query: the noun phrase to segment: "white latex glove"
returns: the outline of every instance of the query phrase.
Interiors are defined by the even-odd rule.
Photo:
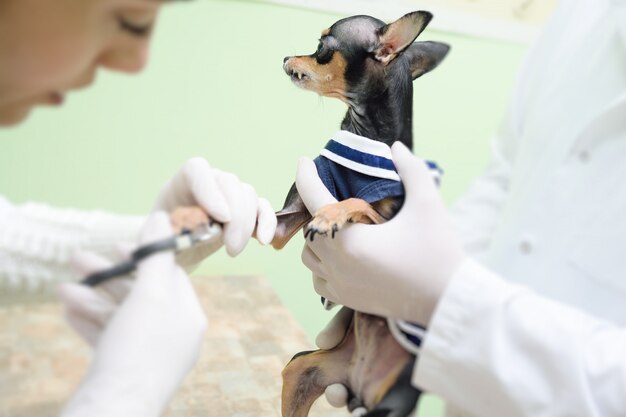
[[[129,278],[116,278],[102,283],[95,289],[81,284],[71,283],[62,283],[57,290],[60,299],[64,305],[65,311],[65,317],[68,323],[91,347],[95,348],[102,333],[113,315],[120,306],[132,288],[133,280]],[[73,267],[83,276],[111,267],[112,263],[108,260],[90,252],[83,252],[75,255],[71,262]]]
[[[378,225],[353,224],[341,230],[334,239],[329,236],[315,236],[314,241],[307,241],[302,254],[303,263],[312,271],[315,291],[332,301],[366,313],[415,322],[427,326],[438,301],[453,274],[463,261],[465,254],[452,228],[448,213],[425,162],[417,158],[402,143],[396,142],[392,147],[393,160],[404,185],[406,194],[404,204],[396,216],[388,222]],[[315,165],[310,159],[302,158],[299,164],[296,182],[298,191],[309,211],[314,214],[322,206],[336,202],[319,178]]]
[[[251,185],[240,181],[236,175],[210,167],[205,159],[198,157],[188,160],[182,167],[164,186],[157,197],[154,209],[169,212],[180,206],[199,206],[205,210],[211,219],[223,224],[222,239],[214,245],[205,245],[186,251],[176,260],[188,270],[224,245],[229,256],[236,256],[242,251],[253,233],[261,244],[266,245],[272,240],[275,232],[277,220],[270,203],[265,199],[259,198]]]
[[[88,416],[93,417],[158,417],[185,376],[196,362],[207,326],[207,321],[186,273],[176,264],[172,253],[164,252],[150,257],[139,264],[136,278],[131,290],[119,306],[113,301],[110,311],[104,303],[101,313],[92,314],[94,310],[87,308],[82,310],[84,324],[92,318],[91,339],[96,347],[91,365],[79,388],[62,413],[62,417]],[[168,217],[163,213],[155,213],[148,218],[142,234],[142,244],[170,236],[172,232]],[[66,284],[59,293],[69,310],[90,307],[75,296],[80,292],[67,290],[71,284]],[[99,300],[98,295],[91,289],[85,288],[83,293],[92,292],[90,300]],[[103,329],[99,335],[98,329]]]

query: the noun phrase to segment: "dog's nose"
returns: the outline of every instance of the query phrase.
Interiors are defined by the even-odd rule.
[[[283,63],[285,63],[291,58],[289,57],[285,57],[283,61]]]

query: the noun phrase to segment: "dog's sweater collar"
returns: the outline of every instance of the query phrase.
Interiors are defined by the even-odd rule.
[[[397,181],[401,181],[392,159],[391,148],[385,143],[367,138],[344,130],[337,132],[321,151],[319,154],[338,164],[357,172],[372,176]],[[443,172],[435,162],[429,161],[425,161],[433,178],[438,183]]]
[[[377,141],[343,130],[336,133],[319,154],[338,164],[355,171],[375,177],[401,181],[392,160],[391,148],[387,144]]]

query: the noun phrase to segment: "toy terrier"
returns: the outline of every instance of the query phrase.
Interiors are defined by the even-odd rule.
[[[278,214],[278,228],[272,244],[277,249],[282,248],[299,229],[305,228],[305,238],[314,239],[316,235],[334,237],[346,224],[355,222],[377,224],[392,218],[402,205],[404,190],[391,160],[390,144],[400,141],[412,149],[413,80],[435,68],[448,53],[449,46],[438,42],[414,42],[433,17],[428,11],[418,11],[407,14],[389,25],[373,17],[360,15],[339,20],[329,28],[322,31],[317,50],[312,55],[285,57],[283,69],[295,85],[323,96],[338,98],[349,107],[339,131],[328,143],[315,162],[321,179],[338,201],[322,208],[312,216],[305,207],[294,184],[289,191],[283,208]],[[306,417],[312,404],[330,384],[341,383],[347,387],[350,395],[349,409],[366,408],[367,416],[406,417],[414,408],[420,392],[409,384],[415,357],[399,345],[390,332],[385,318],[356,312],[343,340],[335,349],[301,352],[295,356],[283,370],[282,417]]]

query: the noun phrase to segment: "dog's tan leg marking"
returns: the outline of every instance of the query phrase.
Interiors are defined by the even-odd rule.
[[[403,347],[399,345],[387,327],[386,319],[360,312],[355,312],[354,321],[355,348],[350,367],[350,387],[361,400],[368,409],[372,409],[380,402],[395,383],[411,356]]]
[[[170,221],[175,233],[176,234],[180,233],[183,229],[192,230],[200,225],[208,223],[209,218],[206,212],[201,208],[197,206],[190,206],[186,207],[179,207],[173,210],[170,215]]]
[[[341,343],[332,350],[320,350],[301,353],[295,356],[283,370],[282,417],[307,417],[311,407],[315,400],[323,394],[327,386],[336,383],[344,384],[368,409],[373,409],[385,396],[397,380],[399,375],[411,358],[410,354],[396,342],[386,325],[386,319],[362,313],[356,311],[353,321]]]
[[[348,384],[349,378],[349,366],[354,350],[354,338],[352,325],[343,340],[337,347],[331,350],[320,350],[299,353],[289,362],[282,372],[283,381],[282,396],[282,417],[307,417],[311,407],[315,400],[323,394],[327,386],[335,383]]]
[[[355,198],[351,198],[337,203],[327,205],[319,209],[315,214],[314,219],[306,226],[307,233],[326,235],[330,232],[334,235],[334,233],[342,229],[346,223],[354,223],[377,224],[384,222],[384,218],[374,210],[370,204],[363,200]]]

